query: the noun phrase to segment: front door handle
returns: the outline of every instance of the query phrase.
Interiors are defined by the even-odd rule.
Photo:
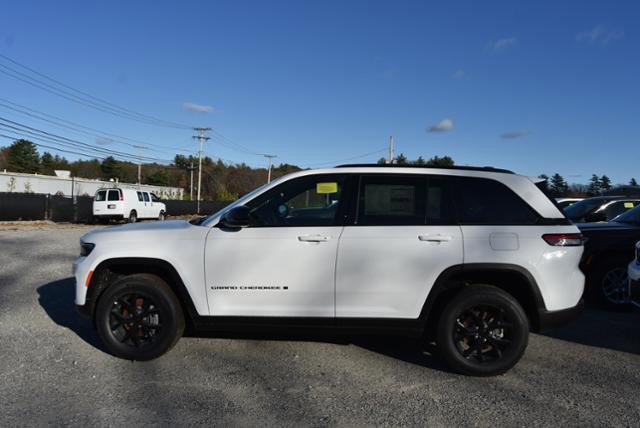
[[[298,236],[298,240],[302,242],[325,242],[330,240],[330,237],[326,236],[318,235],[304,235],[302,236]]]
[[[430,235],[419,235],[418,238],[420,241],[433,242],[447,242],[452,240],[452,236],[446,235],[437,234],[434,234]]]

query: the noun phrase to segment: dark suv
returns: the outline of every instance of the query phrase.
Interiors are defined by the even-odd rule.
[[[640,198],[633,198],[621,196],[599,196],[582,200],[571,205],[565,208],[564,212],[569,219],[575,223],[584,223],[608,221],[640,204]]]

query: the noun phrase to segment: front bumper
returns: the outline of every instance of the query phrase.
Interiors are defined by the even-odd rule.
[[[91,309],[90,305],[88,304],[83,305],[79,305],[75,304],[76,312],[84,318],[86,319],[90,319],[92,318]]]
[[[537,330],[540,332],[551,330],[567,324],[578,318],[582,313],[584,309],[584,303],[581,299],[576,306],[570,308],[554,311],[549,311],[545,309],[538,309],[538,326]]]

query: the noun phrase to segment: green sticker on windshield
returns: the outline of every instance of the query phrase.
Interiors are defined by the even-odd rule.
[[[625,202],[624,204],[624,208],[633,208],[634,206],[633,202]]]
[[[318,194],[328,194],[337,193],[338,191],[338,183],[336,182],[324,182],[322,183],[317,183],[316,192]]]

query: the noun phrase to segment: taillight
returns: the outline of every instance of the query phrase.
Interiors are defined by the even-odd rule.
[[[584,244],[583,235],[579,233],[573,233],[569,234],[546,234],[541,237],[550,245],[553,246],[580,246]]]
[[[119,191],[119,201],[123,201],[123,195],[122,191]]]

